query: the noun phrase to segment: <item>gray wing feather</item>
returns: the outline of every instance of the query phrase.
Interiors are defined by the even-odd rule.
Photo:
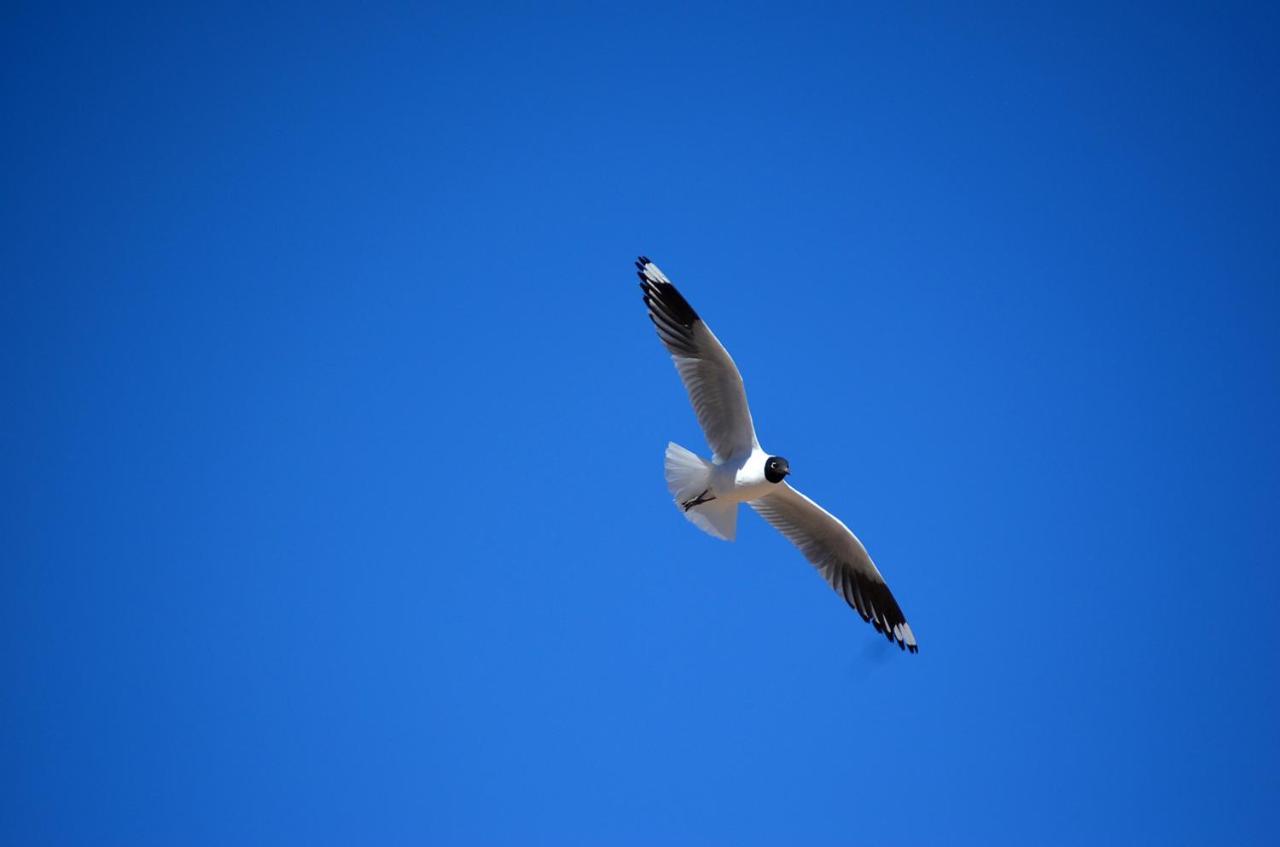
[[[741,375],[728,352],[661,270],[644,256],[636,262],[646,305],[660,339],[669,352],[689,395],[698,421],[718,461],[723,461],[736,454],[748,453],[758,445]]]
[[[816,568],[837,593],[879,632],[913,654],[918,651],[917,641],[899,605],[861,542],[842,522],[783,481],[776,492],[760,499],[749,501],[749,505],[793,543]]]

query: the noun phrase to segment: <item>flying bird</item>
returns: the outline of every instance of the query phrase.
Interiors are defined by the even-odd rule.
[[[676,505],[691,522],[715,538],[734,541],[739,503],[746,503],[793,543],[858,614],[892,642],[915,654],[918,643],[899,605],[861,542],[843,523],[785,481],[791,470],[787,459],[764,450],[758,442],[741,375],[726,349],[663,272],[643,255],[635,262],[649,315],[684,384],[714,457],[709,461],[672,442],[665,453],[665,478]]]

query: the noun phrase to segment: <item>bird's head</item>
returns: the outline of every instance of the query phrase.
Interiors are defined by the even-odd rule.
[[[771,483],[780,483],[790,472],[788,460],[780,456],[774,456],[768,458],[765,464],[765,478]]]

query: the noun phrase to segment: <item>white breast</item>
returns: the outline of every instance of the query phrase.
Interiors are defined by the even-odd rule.
[[[765,465],[768,459],[768,454],[758,448],[748,456],[738,461],[731,460],[719,465],[716,470],[713,483],[714,492],[718,498],[731,501],[743,502],[764,496],[775,490],[775,486],[766,479],[764,472]]]

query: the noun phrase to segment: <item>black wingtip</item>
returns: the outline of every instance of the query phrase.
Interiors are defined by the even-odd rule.
[[[701,318],[670,281],[653,279],[641,270],[638,274],[641,287],[645,294],[645,301],[649,308],[668,318],[670,322],[689,328]]]
[[[646,256],[642,255],[637,258],[636,263],[637,268],[642,271],[645,266],[651,263],[650,259]]]

